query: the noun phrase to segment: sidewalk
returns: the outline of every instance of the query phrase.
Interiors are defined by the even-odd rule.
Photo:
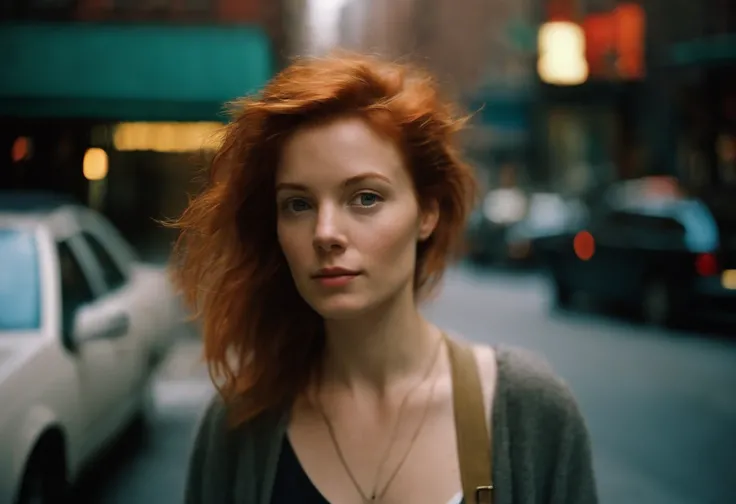
[[[208,374],[206,365],[203,360],[202,351],[202,343],[198,338],[187,335],[181,338],[172,348],[169,354],[162,363],[156,374],[156,381],[163,381],[167,382],[176,381],[205,381],[209,382],[210,379]]]
[[[161,418],[198,416],[216,392],[208,374],[207,368],[202,358],[202,343],[197,339],[189,337],[184,337],[177,342],[157,372],[152,385],[152,389],[155,407]]]

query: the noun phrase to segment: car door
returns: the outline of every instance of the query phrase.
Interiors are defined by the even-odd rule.
[[[604,298],[619,298],[623,296],[629,287],[625,273],[627,261],[631,252],[631,214],[625,211],[613,209],[602,216],[590,227],[595,243],[595,253],[588,263],[587,289],[595,294]]]
[[[100,287],[98,306],[111,317],[121,321],[122,333],[110,341],[116,360],[115,366],[110,371],[115,381],[110,388],[110,392],[117,402],[112,415],[117,418],[123,418],[138,397],[143,383],[145,362],[140,338],[136,333],[139,329],[133,308],[135,292],[129,277],[113,257],[109,247],[100,233],[91,226],[85,226],[84,221],[80,237],[80,246],[84,247],[93,275],[97,276]]]
[[[82,452],[88,452],[95,449],[106,435],[105,418],[109,409],[114,406],[114,398],[109,391],[114,378],[114,370],[117,365],[117,357],[113,342],[103,338],[80,343],[75,341],[73,332],[76,318],[83,310],[96,312],[98,308],[97,289],[80,257],[78,237],[76,236],[57,241],[56,246],[59,268],[61,289],[61,333],[64,346],[68,351],[76,371],[78,392],[81,408],[79,412],[80,437],[83,445]]]
[[[564,277],[568,287],[573,290],[585,292],[596,291],[600,284],[600,277],[598,245],[598,236],[606,217],[611,212],[609,204],[601,197],[594,201],[586,201],[580,200],[576,218],[570,222],[565,231],[553,239],[555,249],[563,265]]]
[[[648,281],[654,278],[665,281],[672,286],[685,283],[690,277],[688,273],[692,268],[685,242],[686,226],[674,216],[665,211],[656,213],[651,212],[639,215],[632,229],[632,239],[633,243],[631,257],[627,264],[627,275],[632,281],[632,294],[638,294]]]

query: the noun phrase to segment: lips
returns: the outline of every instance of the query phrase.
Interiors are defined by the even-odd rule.
[[[356,277],[360,275],[359,271],[345,269],[343,268],[325,268],[318,271],[313,277],[321,286],[328,288],[340,288],[345,287],[351,283]]]
[[[314,278],[327,278],[350,277],[357,276],[361,272],[342,268],[323,268],[318,271],[314,276]]]

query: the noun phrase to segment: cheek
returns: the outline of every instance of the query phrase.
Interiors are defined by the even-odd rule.
[[[370,255],[372,262],[387,268],[394,266],[402,267],[406,266],[406,261],[413,256],[416,246],[416,224],[414,219],[386,219],[381,226],[375,228],[371,236],[365,237],[363,250]]]
[[[306,257],[303,242],[299,235],[298,231],[286,225],[278,224],[277,233],[279,244],[290,268],[291,269],[299,268],[299,258],[305,259]]]

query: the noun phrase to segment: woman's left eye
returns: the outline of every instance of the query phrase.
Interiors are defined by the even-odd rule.
[[[352,204],[362,207],[370,208],[374,206],[384,200],[377,194],[368,192],[364,192],[357,195],[353,200]]]

